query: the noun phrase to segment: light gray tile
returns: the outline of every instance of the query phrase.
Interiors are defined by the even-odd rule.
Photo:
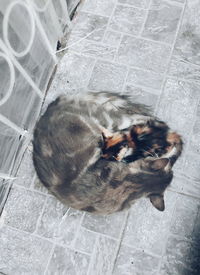
[[[66,94],[67,93],[72,94],[77,92],[81,92],[88,84],[92,69],[93,69],[94,63],[94,59],[90,57],[86,57],[76,54],[70,53],[72,54],[66,54],[62,59],[58,66],[57,72],[50,89],[48,94],[51,96],[54,94],[56,95],[58,92]]]
[[[78,38],[82,38],[91,33],[91,35],[87,37],[88,40],[97,41],[101,41],[103,37],[108,21],[108,18],[106,17],[88,13],[84,12],[79,12],[79,14],[74,20],[74,27],[71,34],[69,35]]]
[[[104,0],[87,0],[84,2],[83,9],[81,10],[91,12],[99,15],[106,16],[110,16],[112,12],[116,1],[114,0],[108,0],[110,1]]]
[[[200,178],[200,169],[199,171],[200,164],[200,160],[199,155],[193,155],[187,154],[186,157],[184,168],[184,173],[185,177],[194,181],[195,181],[199,182]]]
[[[200,57],[199,53],[200,41],[200,2],[196,0],[189,0],[191,1],[186,1],[186,7],[183,18],[181,26],[175,47],[176,55],[179,55],[182,59],[192,63],[200,65]]]
[[[117,48],[112,46],[106,45],[101,45],[101,44],[85,40],[84,43],[84,45],[81,53],[85,54],[83,55],[88,55],[92,57],[98,58],[102,58],[103,59],[112,61],[113,60],[117,50]]]
[[[161,98],[158,111],[158,116],[165,121],[168,122],[172,129],[177,131],[182,134],[186,141],[188,138],[188,133],[190,133],[192,124],[190,122],[194,120],[195,106],[196,108],[198,101],[200,95],[199,90],[200,87],[195,84],[191,83],[187,83],[182,81],[177,81],[172,79],[168,79],[165,85],[164,92]]]
[[[170,236],[169,240],[168,241],[165,253],[159,274],[164,275],[168,274],[171,275],[177,274],[178,275],[187,275],[192,274],[197,275],[200,267],[199,263],[200,263],[199,259],[198,250],[198,244],[189,241],[177,235],[178,236]]]
[[[140,9],[132,7],[128,7],[120,5],[117,5],[117,6],[111,19],[109,26],[112,30],[118,31],[134,35],[140,34],[139,33],[143,24],[143,22],[145,18],[145,10]]]
[[[14,275],[30,274],[39,275],[44,274],[45,269],[49,258],[52,245],[49,242],[28,234],[11,229],[11,228],[4,227],[0,229],[0,273],[7,274],[16,274]]]
[[[182,11],[181,7],[173,5],[168,1],[162,0],[153,0],[150,6],[150,11],[149,9],[148,15],[142,35],[142,36],[150,38],[154,40],[165,42],[171,44],[172,44],[175,38],[175,36],[179,20],[181,15],[181,11]]]
[[[21,188],[13,187],[10,193],[4,208],[4,223],[15,228],[30,232],[34,232],[39,215],[40,214],[46,197],[33,191],[29,191]]]
[[[80,222],[81,216],[84,214],[80,212],[73,209],[68,209],[68,207],[60,203],[56,198],[51,197],[46,201],[44,212],[41,218],[41,220],[38,227],[37,234],[46,238],[54,239],[57,243],[59,243],[63,245],[70,245],[73,241]]]
[[[185,3],[186,0],[170,0],[172,1],[181,3]]]
[[[121,36],[121,34],[117,32],[109,30],[107,31],[106,31],[103,41],[104,44],[112,46],[118,46],[120,42]]]
[[[176,198],[177,194],[170,192],[165,192],[165,211],[161,212],[154,208],[147,199],[140,200],[137,204],[132,206],[123,239],[123,243],[129,245],[139,248],[143,250],[150,251],[159,256],[162,252],[163,246],[170,227],[170,221],[172,212],[175,205]]]
[[[130,96],[131,100],[134,102],[136,102],[144,104],[150,106],[152,109],[152,113],[155,108],[158,99],[158,95],[153,94],[149,92],[145,89],[138,87],[133,86],[135,85],[131,85],[127,84],[125,87],[124,93]]]
[[[120,45],[117,57],[118,62],[124,63],[130,65],[135,66],[142,69],[152,70],[154,72],[162,73],[166,70],[168,62],[170,51],[170,46],[165,45],[161,45],[153,41],[147,41],[142,39],[136,38],[129,36],[124,36]]]
[[[127,80],[128,83],[131,84],[141,85],[150,88],[160,90],[162,85],[163,78],[164,78],[163,74],[157,73],[155,73],[151,71],[146,71],[141,69],[131,68],[128,75]]]
[[[87,274],[87,271],[89,263],[90,258],[89,256],[76,251],[74,251],[70,249],[57,246],[56,246],[51,260],[47,272],[48,275],[83,275]]]
[[[138,249],[131,248],[127,246],[123,245],[122,245],[119,251],[113,275],[128,275],[132,274],[137,275],[152,275],[156,274],[156,271],[158,267],[159,259],[150,255],[146,254],[145,252]]]
[[[170,64],[168,74],[174,77],[181,78],[187,80],[191,80],[200,83],[200,67],[191,63],[187,62],[186,61],[181,59],[177,54],[176,56],[176,51],[175,51],[172,59]]]
[[[178,177],[174,178],[172,184],[171,183],[171,188],[176,191],[180,192],[187,195],[192,195],[196,197],[200,197],[200,186],[199,181],[196,181],[190,180],[184,177],[185,178],[181,178]]]
[[[89,89],[93,90],[92,89],[100,91],[121,91],[125,78],[127,69],[126,66],[121,65],[117,65],[113,63],[110,63],[102,61],[97,61],[96,65],[95,65],[89,84]]]
[[[170,231],[174,234],[176,234],[180,236],[185,237],[192,239],[193,235],[194,226],[196,221],[198,210],[200,206],[200,201],[197,199],[183,195],[178,195],[178,197],[176,200],[175,212],[174,212],[171,224],[171,228]]]
[[[33,165],[32,156],[32,152],[28,147],[27,150],[25,152],[17,174],[17,179],[13,182],[19,185],[21,185],[25,187],[30,187],[31,183],[35,173],[35,170]]]
[[[96,233],[89,231],[84,228],[81,227],[79,232],[78,235],[77,239],[75,243],[75,249],[88,253],[92,253],[96,239],[97,235]]]
[[[125,4],[132,5],[136,7],[147,8],[149,4],[150,0],[118,0],[119,3]]]
[[[117,242],[106,237],[100,236],[99,236],[95,249],[94,254],[91,265],[89,271],[89,275],[103,275],[101,274],[109,275],[111,274],[113,259],[114,261],[116,246],[117,246]]]
[[[109,215],[102,216],[104,215],[98,216],[96,215],[86,214],[83,221],[82,226],[88,229],[93,231],[102,233],[113,237],[118,238],[120,233],[121,229],[125,216],[125,212],[121,212]]]
[[[200,118],[199,115],[196,119],[193,129],[191,138],[190,142],[190,146],[189,150],[192,152],[199,154],[200,152]]]

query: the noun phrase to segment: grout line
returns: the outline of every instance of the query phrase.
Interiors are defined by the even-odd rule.
[[[93,231],[87,228],[82,225],[82,228],[86,230],[91,233],[104,237],[108,238],[112,240],[118,241],[118,238],[117,237],[113,237],[104,233],[99,232],[95,231]]]
[[[81,226],[84,218],[85,217],[85,213],[83,213],[81,217],[78,225],[77,228],[74,238],[70,246],[70,247],[75,249],[75,245],[77,240],[80,233]]]
[[[38,228],[41,221],[42,217],[43,216],[47,201],[48,197],[46,197],[42,207],[42,209],[39,215],[38,219],[36,223],[35,229],[33,233],[33,234],[35,233],[38,234],[36,233],[38,230]]]
[[[116,263],[118,254],[121,246],[122,240],[124,234],[128,219],[130,212],[130,210],[127,210],[125,214],[125,216],[122,226],[119,239],[116,249],[114,253],[113,262],[111,264],[111,274],[113,274],[115,265]]]
[[[97,234],[96,239],[94,245],[93,250],[91,254],[90,262],[88,268],[87,275],[88,275],[92,274],[90,273],[91,267],[95,258],[95,257],[97,246],[99,242],[99,237]]]
[[[57,245],[53,244],[50,252],[49,257],[47,261],[46,267],[44,273],[44,275],[47,275],[48,268],[51,260],[53,256],[54,251],[56,246]]]
[[[36,189],[30,189],[30,187],[26,187],[17,183],[13,183],[15,184],[12,186],[26,190],[30,192],[34,192],[45,196],[45,197],[49,197],[53,195],[46,193],[40,191]]]
[[[152,0],[150,0],[147,8],[143,23],[140,30],[139,35],[141,38],[142,36],[142,34],[144,30],[145,26],[149,13],[151,4],[152,4]]]

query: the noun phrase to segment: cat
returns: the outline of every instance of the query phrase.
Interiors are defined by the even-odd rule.
[[[150,113],[149,108],[143,105],[132,103],[128,97],[116,95],[111,93],[102,92],[100,93],[89,93],[79,98],[73,97],[61,96],[49,105],[46,111],[37,123],[34,131],[33,146],[33,161],[38,176],[42,183],[62,202],[73,208],[97,214],[110,214],[128,208],[138,199],[145,196],[149,198],[153,206],[162,212],[165,208],[164,201],[164,191],[169,185],[173,177],[172,167],[182,151],[182,141],[179,135],[168,131],[167,137],[168,149],[160,158],[151,156],[138,159],[129,163],[110,161],[102,158],[102,149],[105,143],[104,137],[102,133],[106,129],[112,133],[120,131],[128,128],[132,125],[143,125],[149,121],[157,123],[157,120]]]

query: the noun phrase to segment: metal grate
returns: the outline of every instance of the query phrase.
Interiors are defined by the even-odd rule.
[[[70,16],[80,0],[45,0],[1,0],[0,3],[0,211],[1,209],[13,178],[15,175],[24,151],[30,141],[33,128],[40,111],[42,103],[48,83],[57,62],[56,51],[57,43],[66,33],[70,27]]]

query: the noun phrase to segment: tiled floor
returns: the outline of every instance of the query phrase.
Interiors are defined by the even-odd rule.
[[[61,93],[76,93],[88,90],[106,90],[130,94],[135,101],[140,101],[153,106],[155,113],[183,135],[185,146],[184,153],[175,168],[175,177],[171,186],[166,195],[166,210],[162,213],[154,209],[146,198],[138,201],[129,211],[108,216],[99,217],[81,213],[62,205],[44,189],[36,179],[31,161],[31,153],[28,149],[2,215],[0,225],[0,274],[14,275],[23,274],[40,275],[44,274],[61,275],[151,275],[187,275],[200,274],[200,254],[198,244],[200,240],[200,94],[200,0],[192,0],[171,0],[86,0],[77,18],[69,43],[73,43],[91,32],[93,33],[80,43],[71,47],[59,64],[58,71],[48,95],[46,104]]]

